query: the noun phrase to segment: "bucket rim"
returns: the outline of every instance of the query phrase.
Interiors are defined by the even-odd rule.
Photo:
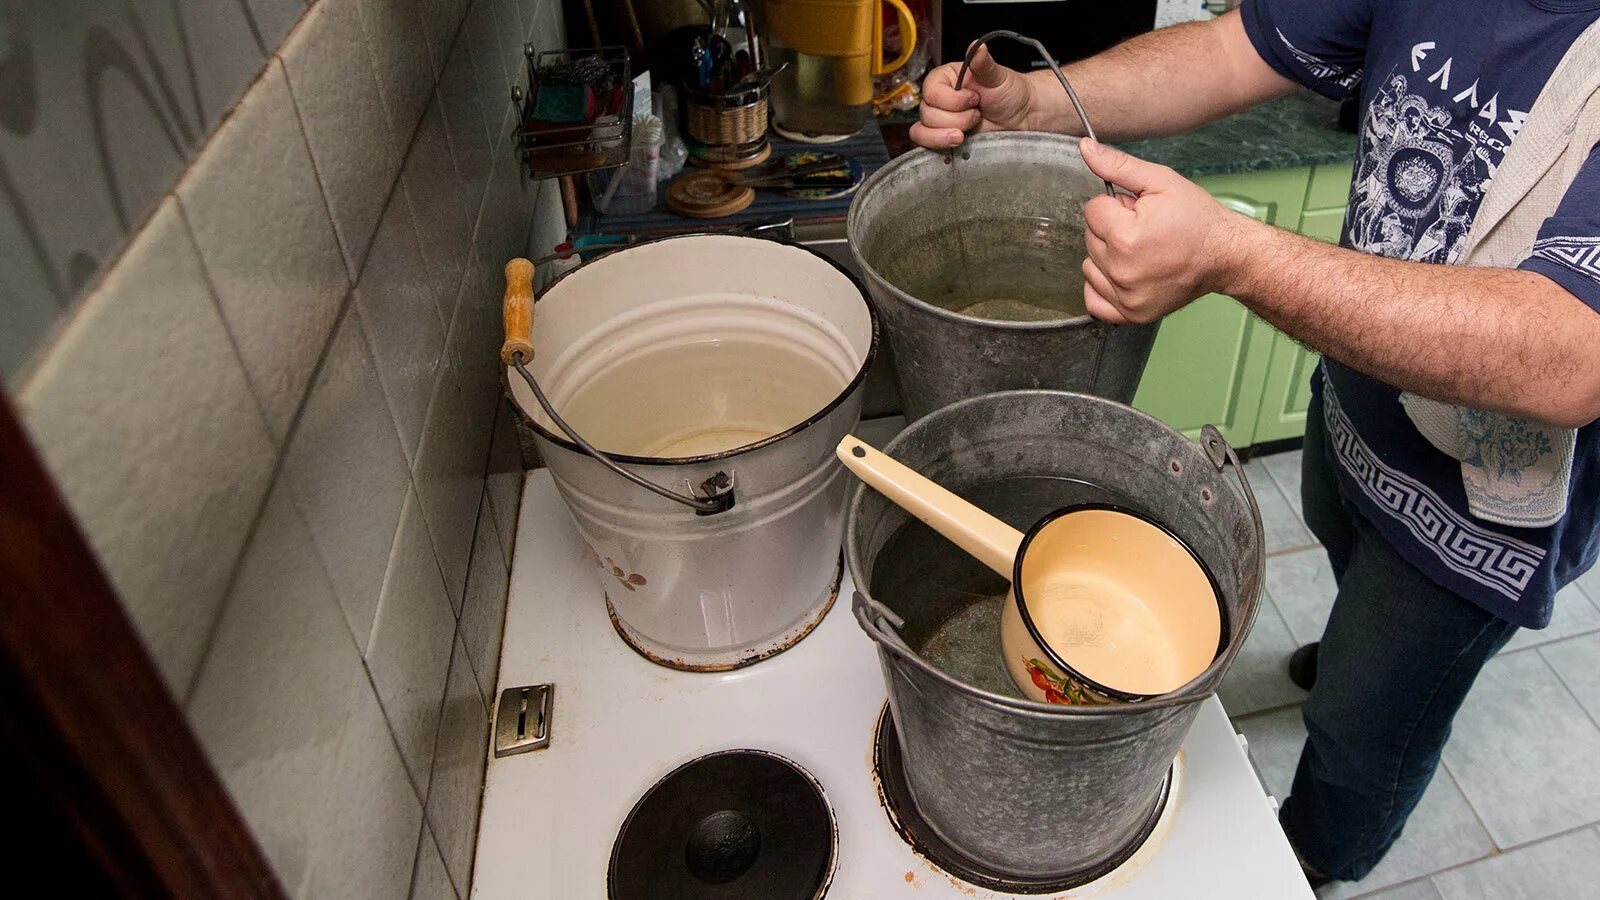
[[[896,171],[913,166],[930,157],[943,157],[947,165],[954,165],[953,155],[958,154],[964,159],[971,159],[971,147],[992,143],[1038,143],[1059,144],[1064,152],[1082,158],[1076,139],[1052,132],[1024,131],[1004,131],[967,135],[959,149],[940,151],[920,147],[896,157],[870,175],[856,192],[846,216],[847,241],[853,260],[875,285],[881,285],[898,299],[921,311],[949,321],[1013,332],[1045,332],[1096,324],[1109,328],[1120,327],[1097,319],[1087,312],[1071,318],[1040,321],[1011,321],[966,315],[931,304],[903,290],[883,276],[858,250],[859,217],[862,202],[878,183],[888,180]]]
[[[1253,528],[1260,551],[1255,561],[1256,585],[1252,594],[1240,598],[1240,615],[1228,647],[1203,672],[1175,691],[1134,702],[1097,706],[1050,704],[1035,700],[995,693],[959,680],[927,661],[903,642],[883,640],[877,632],[866,604],[875,604],[859,570],[860,544],[854,527],[868,489],[864,482],[853,485],[846,512],[844,549],[845,561],[854,585],[853,612],[862,630],[877,644],[880,653],[897,655],[929,676],[976,701],[1042,719],[1069,716],[1114,716],[1149,710],[1175,708],[1203,701],[1215,695],[1226,671],[1231,666],[1254,623],[1265,588],[1265,551],[1263,530],[1258,514]],[[1116,401],[1079,392],[1045,389],[1021,389],[978,395],[949,404],[909,424],[881,449],[892,457],[914,427],[944,412],[1013,398],[1039,396],[1070,399],[1119,408],[1184,439],[1204,459],[1204,448],[1153,415]],[[1228,485],[1241,502],[1252,505],[1239,486]],[[1242,468],[1236,473],[1242,484],[1247,484]]]
[[[559,274],[535,297],[534,306],[554,287],[576,272],[634,248],[671,241],[708,237],[758,241],[801,250],[826,263],[848,279],[859,295],[867,311],[871,328],[869,346],[858,371],[831,401],[800,423],[760,440],[715,453],[686,457],[652,457],[606,452],[607,456],[618,462],[642,466],[672,467],[698,465],[727,459],[760,449],[792,436],[825,419],[860,388],[879,353],[882,339],[882,327],[877,309],[861,279],[836,261],[818,251],[795,240],[711,231],[702,231],[664,235],[630,243]],[[584,450],[565,436],[553,433],[528,414],[513,392],[508,367],[502,365],[499,372],[503,392],[517,417],[537,434],[568,451],[587,457]]]

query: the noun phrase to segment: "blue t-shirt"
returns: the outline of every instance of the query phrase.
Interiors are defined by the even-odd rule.
[[[1242,10],[1245,29],[1259,53],[1276,71],[1336,100],[1359,91],[1364,124],[1341,244],[1376,255],[1432,263],[1454,263],[1484,193],[1544,84],[1576,37],[1600,17],[1600,0],[1247,0]],[[1342,492],[1408,561],[1441,585],[1517,625],[1539,628],[1549,623],[1554,593],[1593,564],[1600,551],[1600,424],[1579,429],[1566,516],[1548,528],[1517,528],[1486,522],[1469,514],[1458,462],[1433,447],[1411,423],[1399,403],[1399,389],[1326,359],[1314,389],[1320,392]],[[1591,152],[1576,181],[1542,227],[1530,256],[1519,267],[1548,277],[1600,312],[1600,152]],[[1520,448],[1508,447],[1501,456],[1514,466]]]

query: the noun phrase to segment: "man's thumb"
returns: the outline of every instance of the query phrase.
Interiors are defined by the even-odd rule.
[[[1087,165],[1100,178],[1136,194],[1141,194],[1158,185],[1166,171],[1164,167],[1139,159],[1113,147],[1108,147],[1089,138],[1083,138],[1080,142],[1080,151]]]
[[[986,45],[981,45],[974,55],[969,68],[969,77],[985,88],[994,88],[1000,86],[1007,78],[1009,70],[997,63],[989,51]]]

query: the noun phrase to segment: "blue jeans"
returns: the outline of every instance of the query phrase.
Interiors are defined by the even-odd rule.
[[[1393,844],[1433,776],[1456,714],[1482,666],[1511,638],[1517,628],[1444,589],[1402,559],[1368,521],[1345,502],[1336,479],[1319,400],[1309,412],[1303,456],[1302,495],[1307,523],[1326,548],[1338,586],[1336,599],[1321,641],[1316,682],[1302,710],[1308,737],[1279,819],[1294,847],[1311,870],[1336,879],[1357,880],[1367,875]]]

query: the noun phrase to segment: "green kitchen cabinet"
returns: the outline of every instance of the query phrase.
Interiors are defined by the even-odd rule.
[[[1274,340],[1279,334],[1231,298],[1213,293],[1199,299],[1163,322],[1133,404],[1194,438],[1204,424],[1215,424],[1230,443],[1241,448],[1253,443]],[[1269,224],[1298,226],[1311,170],[1296,169],[1206,177],[1198,182],[1227,206]]]
[[[1256,444],[1303,436],[1307,411],[1310,401],[1310,379],[1319,357],[1280,332],[1273,331],[1261,403],[1252,438],[1248,443]]]
[[[1310,401],[1310,378],[1320,356],[1280,332],[1274,332],[1260,409],[1251,443],[1257,444],[1303,436],[1306,414]],[[1307,194],[1307,207],[1302,213],[1298,231],[1301,235],[1336,244],[1343,227],[1351,170],[1346,166],[1320,166],[1314,172]]]
[[[1193,438],[1204,424],[1215,424],[1236,448],[1302,435],[1310,396],[1310,377],[1319,357],[1271,327],[1231,298],[1216,294],[1204,296],[1164,321],[1133,403]],[[1269,223],[1322,240],[1338,241],[1350,179],[1350,164],[1204,177],[1197,181],[1228,207]]]

